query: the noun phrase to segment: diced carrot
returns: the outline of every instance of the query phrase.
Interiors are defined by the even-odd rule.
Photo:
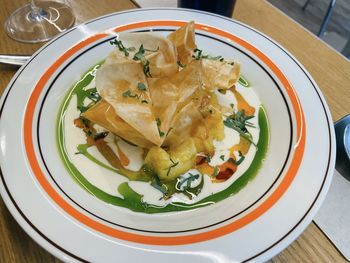
[[[226,162],[219,166],[219,172],[217,176],[215,178],[215,182],[224,181],[225,181],[231,177],[236,171],[238,166],[230,162]]]

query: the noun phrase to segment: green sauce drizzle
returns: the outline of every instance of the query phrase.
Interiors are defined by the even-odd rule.
[[[73,94],[77,96],[77,105],[80,110],[84,111],[84,99],[87,97],[94,100],[96,90],[95,88],[83,90],[94,79],[96,70],[103,62],[101,62],[91,68],[86,72],[81,80],[76,83],[66,96],[60,109],[57,121],[57,143],[60,155],[63,161],[65,166],[75,181],[91,194],[107,203],[126,208],[136,212],[153,213],[161,213],[188,210],[205,206],[218,202],[237,193],[246,186],[248,182],[255,178],[264,160],[267,150],[269,142],[269,128],[267,116],[263,107],[260,107],[258,115],[260,134],[255,156],[250,166],[240,177],[224,190],[209,196],[193,204],[174,202],[164,206],[158,206],[147,203],[143,201],[143,196],[134,191],[127,182],[120,184],[117,190],[124,198],[120,198],[106,193],[89,182],[72,163],[69,158],[65,147],[64,130],[64,116]],[[125,169],[116,169],[103,163],[98,160],[87,151],[88,146],[84,144],[78,146],[79,148],[79,153],[84,155],[91,161],[104,168],[120,174],[125,174],[125,172],[136,173],[141,172],[132,172]],[[146,169],[142,169],[144,180],[148,181],[152,180],[152,174],[145,174]],[[245,87],[249,86],[248,81],[241,76],[240,83]],[[203,183],[203,178],[199,185],[191,190],[196,191]],[[175,188],[175,184],[168,184],[167,188]]]

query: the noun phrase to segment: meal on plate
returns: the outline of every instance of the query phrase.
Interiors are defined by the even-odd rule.
[[[104,61],[94,66],[73,87],[62,106],[59,117],[58,135],[61,154],[73,177],[91,193],[106,202],[136,211],[152,213],[183,210],[211,204],[238,192],[256,175],[267,150],[268,140],[268,126],[265,112],[253,88],[249,86],[249,82],[240,75],[240,63],[233,59],[208,54],[195,44],[195,24],[191,22],[165,36],[153,32],[123,33],[109,43],[114,48]]]

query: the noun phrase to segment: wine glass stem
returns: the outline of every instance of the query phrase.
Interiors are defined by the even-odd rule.
[[[31,8],[31,10],[29,14],[28,15],[28,19],[32,21],[41,21],[45,19],[43,18],[46,18],[48,14],[47,13],[45,10],[39,7],[35,4],[35,0],[32,0],[30,4]]]

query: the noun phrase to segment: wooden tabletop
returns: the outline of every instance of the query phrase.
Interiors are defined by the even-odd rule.
[[[278,42],[294,55],[306,68],[316,81],[325,96],[328,103],[334,120],[338,119],[350,112],[350,65],[349,61],[305,29],[297,24],[267,2],[260,0],[237,0],[233,16],[238,20],[255,28],[271,37]],[[39,246],[22,230],[10,214],[0,198],[0,262],[61,262]],[[272,262],[347,262],[316,225],[312,223],[301,236],[286,249],[270,261]],[[127,0],[102,0],[98,1],[90,0],[70,0],[71,4],[75,12],[77,23],[79,23],[104,14],[137,7],[133,1]],[[31,54],[41,46],[41,44],[22,44],[9,39],[3,30],[3,25],[6,17],[16,8],[29,2],[26,0],[15,0],[11,1],[2,1],[0,12],[0,53],[25,54]],[[1,94],[16,71],[13,67],[0,65],[0,92]]]

